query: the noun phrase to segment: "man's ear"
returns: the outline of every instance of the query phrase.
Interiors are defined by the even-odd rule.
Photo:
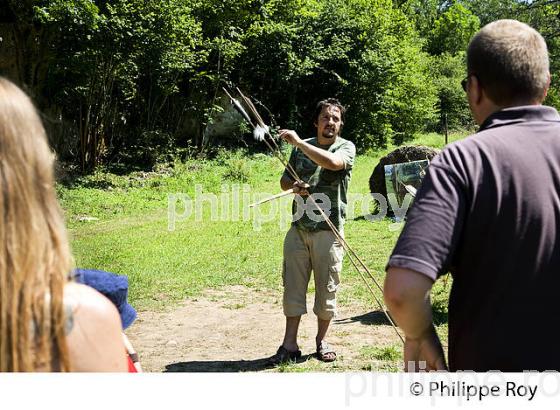
[[[472,75],[470,78],[470,90],[469,88],[470,96],[472,102],[478,105],[482,100],[484,91],[481,86],[480,82],[476,76]]]

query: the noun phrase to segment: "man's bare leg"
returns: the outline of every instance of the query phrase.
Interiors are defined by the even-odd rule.
[[[325,320],[318,318],[318,330],[316,338],[316,345],[319,346],[320,344],[324,339],[327,333],[331,320]]]
[[[286,349],[291,352],[299,350],[299,347],[297,343],[297,337],[300,320],[302,316],[295,316],[293,317],[286,317],[286,326],[284,339],[282,345]]]
[[[325,320],[318,318],[318,330],[316,338],[316,346],[319,347],[324,340],[328,330],[331,320]],[[327,361],[333,360],[336,358],[336,354],[333,352],[331,353],[327,353],[323,359]]]

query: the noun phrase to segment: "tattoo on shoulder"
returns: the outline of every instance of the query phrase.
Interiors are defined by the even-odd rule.
[[[72,305],[70,304],[65,303],[64,305],[65,313],[65,334],[68,335],[72,330],[74,326],[74,318]]]

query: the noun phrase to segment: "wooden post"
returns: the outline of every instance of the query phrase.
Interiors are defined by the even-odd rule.
[[[444,120],[445,138],[445,145],[449,144],[448,143],[448,122],[447,113],[445,113],[444,116]]]

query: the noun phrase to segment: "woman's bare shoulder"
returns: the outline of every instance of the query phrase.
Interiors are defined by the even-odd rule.
[[[79,371],[126,371],[125,349],[123,341],[120,317],[116,308],[107,298],[89,286],[69,282],[64,289],[64,303],[72,309],[72,326],[67,336],[68,345],[74,370]]]
[[[70,282],[65,285],[64,290],[64,303],[71,306],[75,314],[101,314],[102,316],[113,313],[118,314],[115,306],[103,295],[91,287],[86,285]]]

